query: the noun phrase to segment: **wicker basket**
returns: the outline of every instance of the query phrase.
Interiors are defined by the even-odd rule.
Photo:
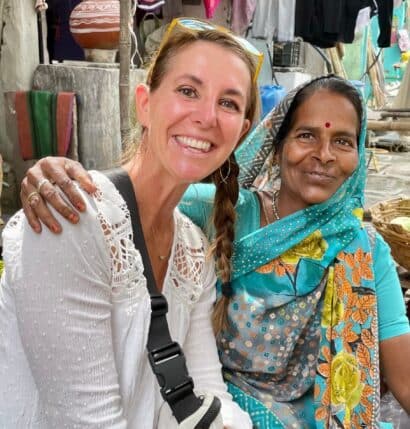
[[[370,211],[372,218],[372,222],[377,230],[382,235],[386,242],[390,245],[393,257],[399,265],[410,271],[410,232],[405,230],[401,225],[393,224],[390,221],[399,216],[405,216],[410,217],[410,198],[403,197],[399,197],[394,199],[379,203],[371,207]]]

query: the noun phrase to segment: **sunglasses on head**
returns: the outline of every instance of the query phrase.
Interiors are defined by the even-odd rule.
[[[179,27],[186,30],[196,32],[215,30],[229,35],[234,40],[247,52],[256,58],[256,67],[252,81],[256,82],[263,62],[263,54],[259,51],[249,42],[244,38],[233,33],[225,27],[217,25],[204,21],[198,19],[181,17],[173,19],[168,28],[162,41],[162,45],[165,43],[174,30]]]

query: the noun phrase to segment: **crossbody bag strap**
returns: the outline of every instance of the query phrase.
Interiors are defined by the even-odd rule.
[[[184,354],[179,344],[172,340],[166,317],[168,305],[165,297],[158,291],[152,269],[144,237],[133,186],[128,174],[122,167],[103,172],[113,182],[125,201],[129,210],[133,233],[134,244],[140,253],[143,261],[145,275],[147,282],[147,286],[151,299],[151,321],[148,336],[147,346],[149,362],[161,388],[160,390],[163,398],[169,405],[178,423],[195,413],[202,403],[202,399],[195,396],[193,391],[194,383],[188,373]]]

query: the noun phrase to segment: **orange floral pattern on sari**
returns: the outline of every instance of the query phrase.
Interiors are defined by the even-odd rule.
[[[373,280],[372,261],[371,253],[366,253],[359,247],[354,253],[342,252],[337,256],[334,270],[330,269],[328,281],[335,284],[328,284],[325,297],[334,304],[326,309],[334,314],[322,318],[322,340],[319,355],[314,395],[316,404],[315,416],[319,428],[326,428],[334,423],[345,428],[352,428],[371,427],[374,416],[374,402],[378,393],[378,376],[377,355],[375,351],[378,342],[377,331],[376,296],[372,288],[363,287],[363,281]],[[340,311],[334,303],[341,301],[344,311]],[[341,341],[342,348],[336,346],[336,341]],[[339,353],[332,355],[333,348]],[[330,319],[334,323],[327,323]]]
[[[352,281],[354,286],[360,285],[362,279],[369,280],[373,280],[373,275],[371,267],[372,259],[371,253],[366,253],[359,247],[354,254],[350,253],[341,252],[338,256],[339,259],[346,262],[347,266],[352,270]]]
[[[255,271],[261,274],[268,274],[273,272],[276,276],[282,277],[286,275],[287,273],[292,274],[296,273],[295,272],[295,265],[286,263],[284,263],[280,257],[279,257],[256,269]]]

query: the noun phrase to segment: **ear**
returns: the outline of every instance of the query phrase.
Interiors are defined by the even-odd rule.
[[[137,118],[138,121],[142,126],[147,127],[149,122],[149,98],[150,92],[149,87],[145,84],[137,84],[135,91],[135,103]]]

